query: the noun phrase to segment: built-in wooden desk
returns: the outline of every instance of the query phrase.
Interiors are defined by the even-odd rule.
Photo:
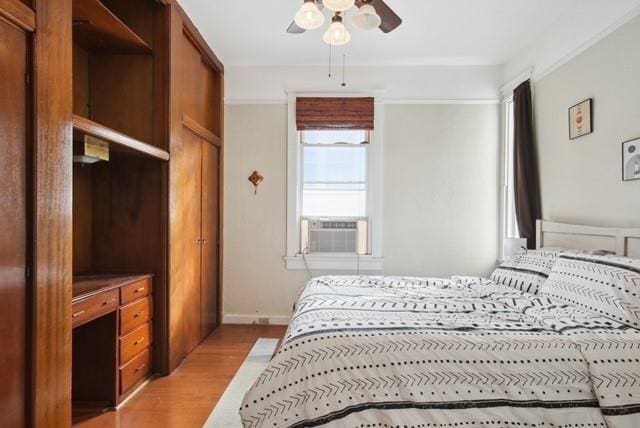
[[[153,334],[152,315],[153,311],[152,292],[152,274],[143,275],[88,275],[74,277],[72,307],[73,343],[73,373],[72,392],[74,409],[84,413],[83,409],[106,409],[113,408],[119,404],[150,376],[152,367],[152,352]]]

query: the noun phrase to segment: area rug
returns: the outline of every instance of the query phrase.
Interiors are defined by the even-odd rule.
[[[213,411],[208,418],[204,425],[204,428],[242,428],[239,411],[243,397],[257,378],[267,366],[275,350],[278,343],[278,339],[270,339],[260,338],[256,342],[245,360],[226,389]]]

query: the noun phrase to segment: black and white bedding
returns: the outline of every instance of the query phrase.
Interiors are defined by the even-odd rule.
[[[325,276],[311,280],[299,296],[294,315],[281,348],[244,398],[240,411],[244,427],[596,427],[625,428],[640,427],[640,330],[606,317],[546,296],[531,294],[482,278],[426,279],[422,278]]]

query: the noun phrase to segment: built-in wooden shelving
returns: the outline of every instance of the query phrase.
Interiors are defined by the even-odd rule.
[[[159,148],[138,140],[88,119],[74,114],[73,119],[74,138],[83,135],[89,135],[106,141],[111,143],[111,149],[115,151],[123,151],[136,153],[162,160],[169,160],[170,157],[168,152]]]
[[[151,47],[98,0],[73,0],[73,36],[76,43],[88,51],[102,53],[143,54],[152,53]]]

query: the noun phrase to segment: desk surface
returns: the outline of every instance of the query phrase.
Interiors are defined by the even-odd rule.
[[[154,276],[151,274],[141,274],[135,275],[129,274],[107,275],[99,275],[81,275],[73,277],[73,286],[72,290],[73,302],[79,301],[105,291],[122,287],[131,283]]]

